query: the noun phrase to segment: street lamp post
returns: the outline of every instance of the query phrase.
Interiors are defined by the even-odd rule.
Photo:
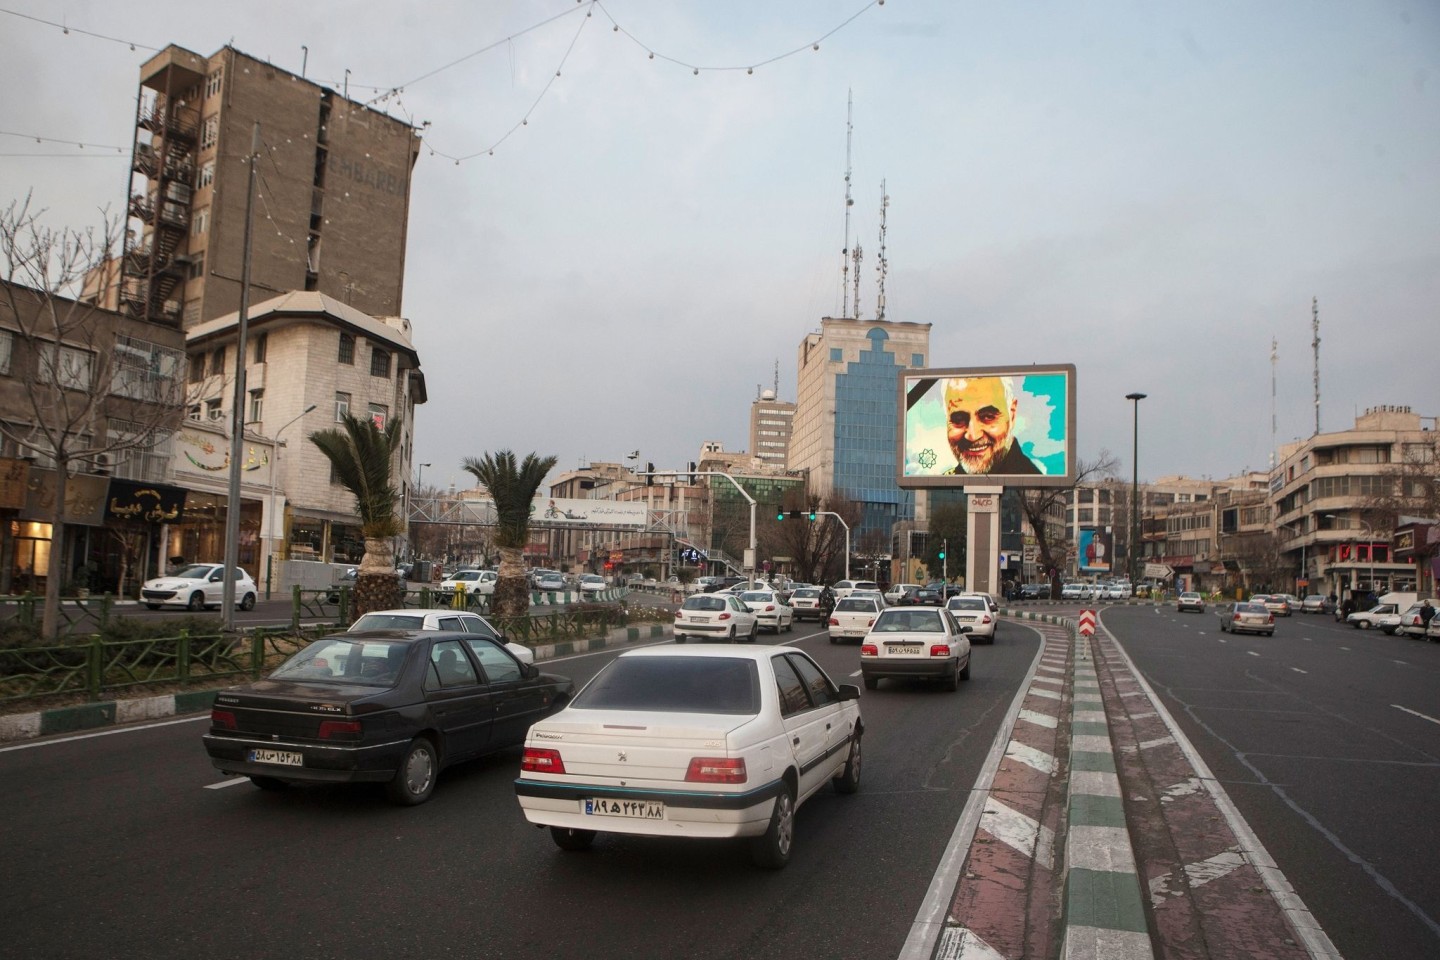
[[[1133,590],[1138,581],[1137,550],[1140,539],[1140,512],[1138,496],[1138,402],[1146,398],[1147,393],[1133,392],[1126,395],[1126,399],[1131,400],[1134,407],[1132,465],[1131,533],[1129,546],[1127,552],[1130,580]]]
[[[270,551],[272,563],[276,551],[275,544],[277,533],[276,501],[280,437],[284,430],[317,408],[317,404],[310,404],[298,415],[279,428],[275,434],[270,467],[271,480],[269,496],[270,516]],[[266,600],[270,599],[271,585],[271,577],[267,575],[266,592]],[[280,524],[281,531],[283,534],[283,524]]]
[[[840,524],[844,527],[846,540],[845,557],[845,579],[850,580],[850,555],[851,531],[849,526],[845,521],[838,513],[827,511],[814,511],[814,516],[828,516],[835,517]]]
[[[416,481],[415,486],[417,490],[421,488],[424,468],[432,466],[431,462],[417,464],[417,468]]]

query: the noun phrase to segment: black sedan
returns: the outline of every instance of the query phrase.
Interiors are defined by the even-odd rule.
[[[394,803],[413,806],[429,799],[441,768],[523,743],[530,724],[561,709],[574,693],[570,679],[541,673],[535,665],[521,663],[502,643],[477,634],[418,630],[377,630],[323,637],[292,656],[266,679],[218,692],[212,712],[211,726],[203,741],[214,766],[226,774],[248,776],[260,789],[280,789],[297,782],[384,782]]]

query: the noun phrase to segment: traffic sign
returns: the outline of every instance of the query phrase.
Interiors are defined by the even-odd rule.
[[[1097,611],[1092,609],[1082,609],[1079,614],[1078,631],[1081,636],[1088,637],[1092,636],[1095,632],[1097,619]]]

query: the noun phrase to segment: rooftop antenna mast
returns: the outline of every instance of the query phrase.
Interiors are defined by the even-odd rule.
[[[1274,469],[1276,461],[1277,426],[1276,413],[1276,367],[1278,356],[1278,342],[1272,334],[1272,348],[1270,359],[1272,370],[1272,394],[1271,401],[1272,425],[1272,442],[1270,454],[1270,469]]]
[[[850,253],[849,233],[850,227],[850,209],[853,204],[851,193],[851,156],[853,129],[853,90],[847,90],[847,121],[845,189],[844,246],[842,250],[842,317],[846,318],[851,317],[849,299],[850,285],[849,281]]]
[[[885,284],[888,265],[886,257],[886,220],[889,200],[886,188],[886,181],[881,180],[882,198],[880,212],[879,247],[877,262],[877,292],[876,321],[882,323],[885,319]]]
[[[860,296],[861,266],[863,259],[863,250],[858,238],[852,251],[852,258],[854,265],[854,274],[853,279],[854,291],[853,302],[855,309],[854,319],[860,319],[861,311],[859,305]]]
[[[1318,297],[1312,297],[1312,346],[1314,358],[1313,380],[1314,388],[1315,425],[1314,435],[1318,435],[1320,431],[1320,391],[1319,368],[1319,351],[1320,345],[1318,309]]]
[[[774,383],[773,387],[775,397],[778,401],[780,395],[779,390],[780,365],[778,357],[774,365]]]

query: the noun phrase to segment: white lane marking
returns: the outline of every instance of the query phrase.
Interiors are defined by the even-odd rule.
[[[939,946],[935,956],[939,960],[1006,960],[1006,958],[987,943],[977,934],[968,928],[955,926],[945,928],[940,939]]]
[[[1024,855],[1033,858],[1046,869],[1053,869],[1053,830],[1042,825],[1037,821],[991,798],[987,798],[979,826],[998,840]]]
[[[1005,756],[1048,775],[1054,771],[1055,758],[1050,754],[1016,741],[1012,741],[1006,750]]]
[[[1138,743],[1139,749],[1148,749],[1163,745],[1172,744],[1176,742],[1173,736],[1167,736]]]
[[[1042,697],[1058,700],[1062,699],[1061,693],[1031,686],[1028,691],[1029,694]]]
[[[1191,887],[1199,886],[1224,876],[1247,863],[1246,859],[1237,846],[1200,862],[1185,865],[1184,869]]]
[[[1351,650],[1352,649],[1346,646],[1341,646],[1340,649],[1347,651]]]
[[[1228,639],[1221,637],[1217,637],[1218,642],[1223,643],[1227,643],[1228,645]]]
[[[232,779],[204,786],[206,790],[216,790],[234,786],[248,782],[249,777],[239,777]]]
[[[1393,660],[1394,663],[1401,665],[1409,665],[1408,662],[1401,660]]]
[[[1254,651],[1246,651],[1249,655],[1257,657],[1262,656],[1258,652]]]
[[[1294,667],[1289,668],[1295,672],[1302,674],[1308,674],[1308,671],[1300,668]]]
[[[1022,709],[1019,714],[1019,718],[1043,727],[1055,730],[1058,726],[1058,717],[1052,716],[1032,710]]]
[[[100,737],[133,732],[178,724],[210,720],[210,714],[206,712],[195,716],[136,726],[130,726],[53,739],[48,739],[4,747],[0,747],[0,753],[45,746]]]
[[[852,677],[858,677],[862,675],[862,670],[857,670],[847,676]]]
[[[1440,724],[1440,720],[1422,713],[1418,712],[1397,704],[1392,704],[1391,706],[1404,712],[1406,712],[1434,723]]]

